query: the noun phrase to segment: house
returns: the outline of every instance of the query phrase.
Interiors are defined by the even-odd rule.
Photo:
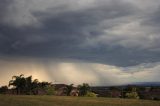
[[[116,98],[122,97],[121,96],[121,91],[115,90],[111,91],[110,90],[111,97]]]
[[[54,95],[61,96],[67,96],[67,86],[69,85],[63,84],[55,84],[53,85],[56,91],[56,94]],[[79,92],[80,91],[76,88],[78,87],[73,87],[72,91],[70,92],[70,96],[78,96]]]
[[[70,96],[79,96],[79,91],[75,86],[70,93]]]
[[[158,89],[150,89],[149,91],[147,87],[147,90],[143,91],[139,91],[138,93],[141,99],[145,99],[154,100],[160,100],[160,89],[156,88]]]
[[[38,89],[37,92],[36,96],[37,95],[46,95],[48,93],[43,89]]]
[[[67,94],[66,90],[67,86],[66,84],[55,84],[53,85],[56,91],[56,94],[54,95],[61,96],[66,96]]]

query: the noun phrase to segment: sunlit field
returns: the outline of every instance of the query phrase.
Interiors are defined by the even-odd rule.
[[[142,100],[124,99],[102,98],[97,98],[79,97],[71,97],[53,96],[22,96],[4,95],[0,95],[0,106],[160,106],[160,101],[156,101]]]

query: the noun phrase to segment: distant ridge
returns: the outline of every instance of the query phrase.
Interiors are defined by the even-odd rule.
[[[100,87],[105,87],[103,88],[107,87],[106,88],[114,86],[121,87],[128,86],[129,85],[142,86],[160,86],[160,82],[133,82],[135,83],[131,83],[120,85],[105,85],[95,86],[91,86],[92,88],[97,87],[95,88]]]
[[[145,86],[160,86],[160,82],[137,82],[129,84],[130,85]]]

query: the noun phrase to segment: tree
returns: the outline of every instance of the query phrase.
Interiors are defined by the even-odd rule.
[[[87,93],[88,92],[90,91],[90,87],[89,84],[85,83],[81,84],[83,85],[78,85],[78,88],[81,96],[85,96]]]
[[[7,86],[3,86],[1,87],[0,88],[0,94],[4,94],[8,91],[8,87]]]
[[[35,79],[32,83],[31,89],[32,89],[33,94],[37,94],[38,93],[39,83],[38,79]]]
[[[128,92],[124,95],[128,98],[137,99],[139,99],[139,96],[137,92],[137,88],[135,87],[129,87]]]
[[[49,86],[53,84],[51,82],[47,82],[43,81],[44,82],[39,82],[38,84],[39,88],[46,88],[44,87]]]
[[[25,78],[26,82],[25,87],[27,94],[31,94],[32,88],[32,76],[27,77]]]
[[[54,95],[55,93],[55,88],[52,86],[46,86],[45,89],[47,95]]]
[[[11,86],[15,87],[16,91],[17,89],[17,94],[19,94],[24,90],[26,85],[26,81],[23,74],[19,75],[21,76],[14,76],[13,75],[12,80],[9,81],[9,86]]]
[[[139,99],[138,93],[136,92],[128,92],[130,93],[126,93],[126,97],[132,99]]]
[[[39,83],[38,79],[35,79],[32,83],[32,89],[38,88],[39,87]]]
[[[39,82],[38,79],[36,79],[32,81],[32,76],[24,77],[24,75],[22,74],[19,76],[14,76],[13,75],[12,80],[9,81],[9,86],[13,86],[13,89],[14,87],[17,91],[17,94],[33,94],[31,93],[36,94],[38,94],[38,90],[42,90],[45,91],[47,89],[48,92],[51,92],[51,90],[54,91],[51,89],[52,83],[50,82]],[[49,88],[50,86],[51,88]]]

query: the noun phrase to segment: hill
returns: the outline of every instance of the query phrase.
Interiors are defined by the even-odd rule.
[[[130,84],[131,85],[144,86],[160,86],[160,82],[137,82]]]

